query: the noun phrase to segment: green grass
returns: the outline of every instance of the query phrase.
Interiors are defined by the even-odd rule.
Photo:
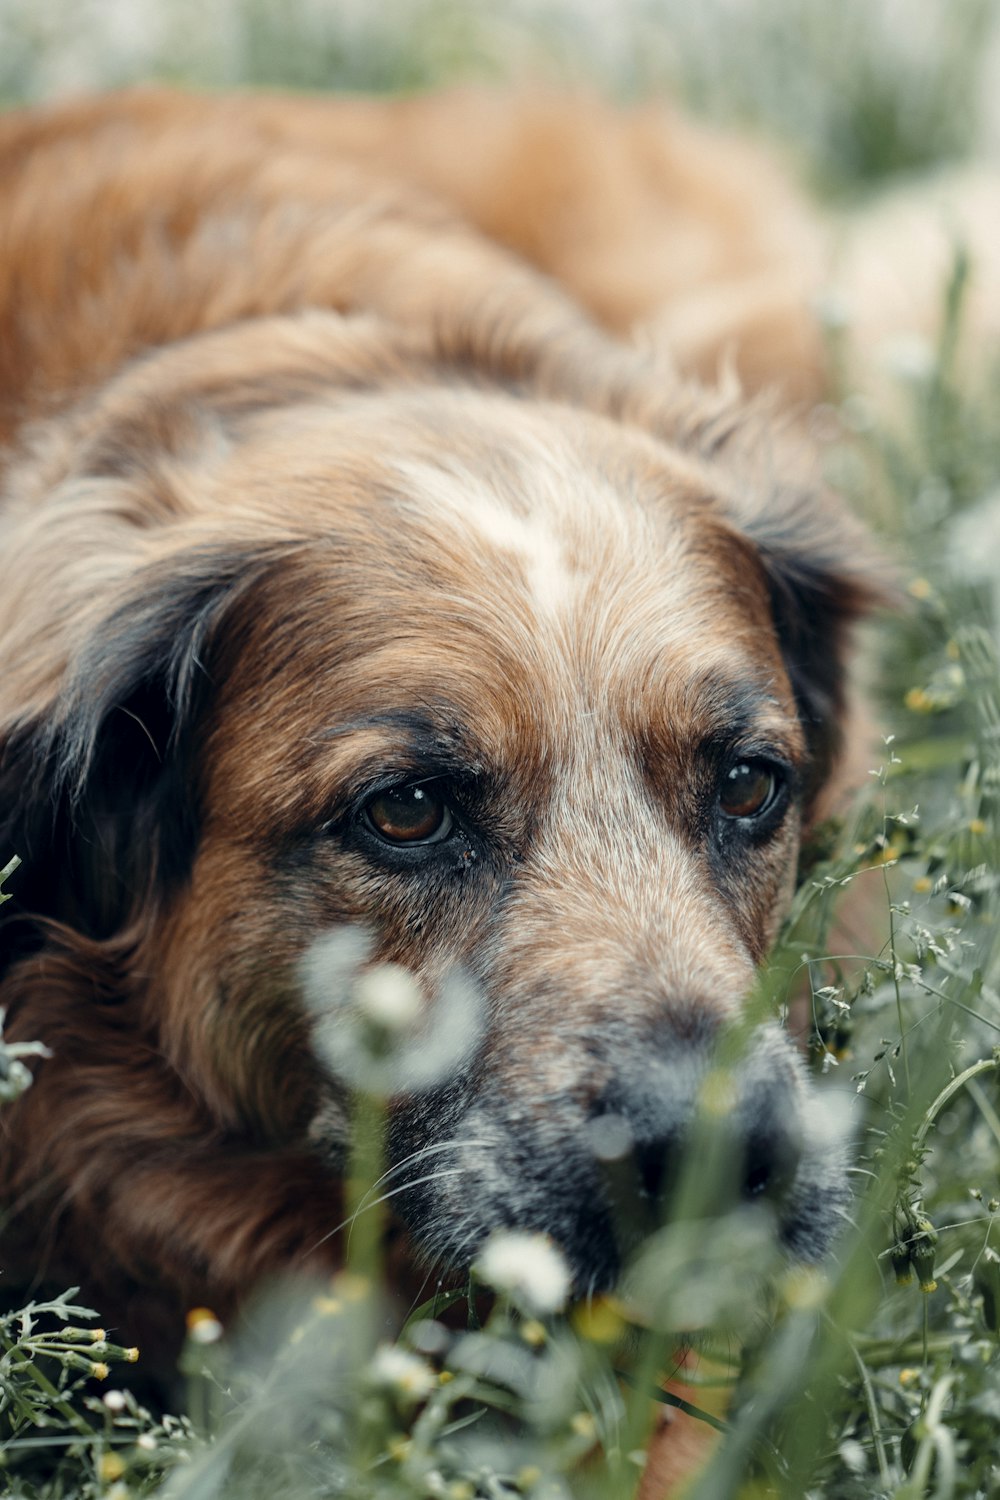
[[[378,1500],[527,1495],[617,1500],[634,1492],[657,1382],[693,1329],[709,1384],[692,1399],[725,1431],[690,1500],[736,1497],[988,1497],[1000,1491],[1000,1094],[1000,969],[996,941],[1000,709],[994,580],[968,578],[960,540],[1000,485],[1000,448],[991,417],[1000,381],[959,392],[954,373],[964,269],[959,263],[949,294],[938,354],[890,427],[872,426],[835,456],[840,482],[874,500],[905,568],[910,607],[882,625],[869,644],[880,663],[885,746],[855,817],[805,877],[757,1002],[773,1009],[804,979],[812,995],[812,1059],[824,1087],[854,1096],[862,1115],[855,1220],[831,1269],[810,1274],[780,1265],[767,1226],[746,1213],[705,1221],[695,1205],[660,1231],[641,1263],[640,1294],[541,1318],[516,1287],[497,1294],[485,1323],[455,1334],[426,1314],[410,1322],[393,1357],[382,1348],[383,1292],[357,1262],[312,1305],[265,1305],[234,1342],[189,1342],[187,1418],[165,1419],[117,1391],[115,1366],[126,1354],[87,1332],[82,1311],[54,1302],[0,1322],[0,1419],[13,1493],[37,1500],[166,1492],[170,1496]],[[830,953],[828,933],[837,902],[860,885],[886,936],[873,951]],[[378,1103],[361,1099],[369,1175],[376,1176]],[[371,1272],[371,1233],[360,1264]]]
[[[873,1500],[985,1500],[1000,1493],[1000,957],[996,940],[1000,779],[999,568],[983,538],[1000,537],[1000,374],[960,375],[965,264],[959,259],[943,300],[939,346],[883,412],[859,396],[846,339],[839,409],[850,437],[829,455],[833,478],[878,525],[899,564],[908,605],[870,632],[865,644],[884,741],[854,816],[810,853],[791,917],[753,1003],[771,1011],[805,988],[811,1017],[811,1059],[822,1091],[851,1102],[858,1129],[854,1217],[832,1266],[811,1274],[782,1265],[766,1222],[744,1212],[709,1221],[690,1200],[646,1249],[632,1293],[554,1314],[531,1304],[531,1247],[525,1287],[457,1289],[471,1310],[468,1329],[445,1328],[426,1307],[389,1354],[383,1345],[384,1295],[370,1264],[379,1210],[363,1208],[349,1271],[306,1303],[276,1298],[225,1339],[208,1318],[196,1321],[184,1355],[185,1415],[164,1417],[129,1394],[130,1355],[99,1335],[98,1319],[65,1298],[0,1317],[0,1454],[11,1493],[27,1500],[125,1500],[125,1496],[307,1500],[476,1500],[506,1496],[622,1500],[634,1492],[660,1377],[692,1334],[703,1363],[691,1399],[719,1440],[687,1500]],[[835,193],[860,193],[895,173],[959,155],[979,138],[977,65],[997,9],[980,0],[926,6],[924,47],[884,36],[885,7],[765,1],[704,32],[673,7],[632,6],[632,29],[612,54],[592,28],[570,43],[566,7],[543,6],[531,26],[444,0],[419,0],[387,22],[244,0],[225,46],[201,48],[202,31],[179,20],[160,37],[159,71],[199,81],[266,81],[302,86],[409,87],[457,76],[499,76],[525,54],[634,95],[672,80],[710,113],[764,124],[802,151],[813,178]],[[85,8],[65,36],[55,24],[0,2],[0,95],[28,97],[44,84],[46,61],[97,22]],[[359,1171],[376,1176],[378,1100],[359,1099]],[[34,1057],[0,1045],[0,1095],[23,1089]],[[132,65],[122,54],[95,64],[94,82],[123,81]]]

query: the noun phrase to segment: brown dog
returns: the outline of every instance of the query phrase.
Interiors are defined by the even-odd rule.
[[[422,1255],[461,1268],[496,1226],[547,1230],[564,1248],[582,1290],[613,1281],[623,1253],[592,1148],[592,1122],[624,1126],[643,1193],[653,1201],[683,1139],[714,1042],[766,954],[792,890],[802,830],[814,820],[838,775],[844,743],[847,628],[874,598],[873,571],[857,526],[732,391],[707,389],[621,341],[638,323],[668,342],[685,375],[714,371],[728,347],[749,389],[781,379],[787,392],[814,395],[819,379],[818,342],[803,300],[810,231],[765,162],[657,114],[629,117],[581,104],[456,96],[396,104],[132,95],[0,121],[0,859],[24,859],[2,934],[1,996],[10,1036],[43,1041],[53,1054],[5,1114],[0,1189],[13,1217],[4,1230],[10,1269],[82,1280],[92,1295],[126,1306],[131,1287],[226,1309],[266,1271],[337,1258],[346,1080],[332,1055],[314,946],[349,923],[363,932],[364,962],[393,960],[419,978],[431,1020],[458,977],[481,998],[480,1021],[447,1075],[400,1088],[392,1107],[402,1213]],[[811,1140],[808,1095],[791,1043],[765,1027],[742,1062],[734,1117],[745,1154],[745,1191],[770,1196],[793,1254],[821,1254],[836,1227],[843,1197],[841,1173]]]

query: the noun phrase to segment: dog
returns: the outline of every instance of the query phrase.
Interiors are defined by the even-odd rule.
[[[581,1294],[613,1284],[628,1253],[605,1188],[594,1131],[622,1138],[643,1202],[659,1203],[715,1059],[791,902],[801,841],[840,795],[859,734],[848,685],[851,627],[882,598],[882,573],[861,527],[813,475],[794,430],[758,391],[803,408],[822,391],[822,347],[808,303],[811,222],[766,158],[660,111],[617,112],[590,100],[455,93],[403,101],[193,97],[152,89],[6,116],[0,123],[0,653],[0,859],[22,857],[1,930],[0,993],[9,1037],[45,1044],[32,1087],[1,1115],[4,1267],[14,1277],[74,1280],[132,1332],[147,1300],[230,1311],[269,1274],[341,1263],[349,1068],[336,1059],[340,1001],[315,955],[346,929],[355,941],[353,972],[388,964],[417,987],[430,1032],[457,987],[480,1007],[450,1071],[392,1090],[390,1144],[407,1258],[461,1272],[495,1228],[537,1229],[561,1246]],[[756,1028],[731,1082],[741,1193],[768,1202],[791,1255],[823,1256],[845,1203],[843,1164],[811,1128],[811,1094],[794,1044],[775,1023]]]

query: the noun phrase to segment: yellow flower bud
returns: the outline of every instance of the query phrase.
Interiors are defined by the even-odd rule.
[[[101,1456],[99,1464],[99,1471],[101,1479],[104,1483],[109,1483],[121,1478],[126,1469],[125,1462],[117,1452],[106,1452]]]
[[[622,1313],[608,1297],[597,1297],[588,1302],[581,1302],[573,1311],[573,1322],[582,1336],[590,1342],[601,1344],[614,1344],[622,1334],[626,1325]]]

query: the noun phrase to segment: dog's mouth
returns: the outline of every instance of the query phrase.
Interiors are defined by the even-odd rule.
[[[711,1220],[744,1208],[771,1225],[775,1246],[793,1259],[815,1263],[826,1255],[844,1218],[848,1195],[844,1151],[836,1125],[804,1080],[798,1058],[782,1032],[767,1027],[735,1069],[720,1069],[707,1046],[690,1046],[645,1062],[641,1075],[621,1069],[625,1082],[588,1107],[570,1095],[528,1101],[491,1086],[403,1106],[393,1121],[392,1148],[400,1211],[427,1260],[460,1272],[472,1265],[486,1239],[497,1230],[524,1230],[547,1234],[566,1255],[578,1295],[611,1290],[649,1237],[676,1218]]]

